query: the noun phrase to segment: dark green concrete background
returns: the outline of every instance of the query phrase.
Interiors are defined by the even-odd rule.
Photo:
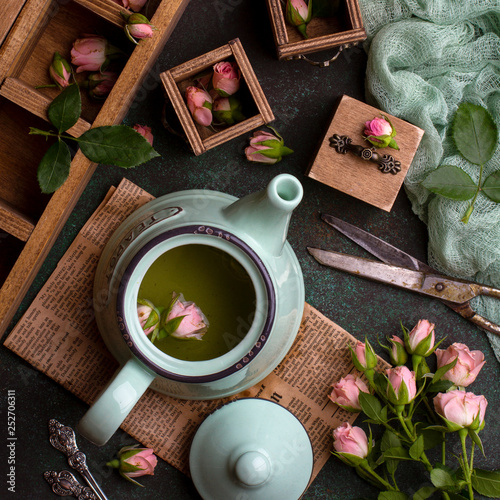
[[[485,395],[489,401],[485,428],[481,434],[485,446],[486,458],[476,451],[476,465],[486,469],[500,469],[498,412],[500,369],[485,334],[436,301],[321,267],[306,253],[306,246],[318,246],[363,256],[368,254],[318,220],[320,212],[331,213],[368,230],[422,260],[426,259],[427,231],[413,213],[405,193],[401,191],[391,212],[387,213],[305,177],[305,171],[331,119],[334,103],[343,93],[363,101],[366,55],[361,48],[349,49],[327,68],[314,67],[303,61],[278,61],[265,3],[240,0],[192,0],[143,86],[124,121],[126,125],[143,124],[153,127],[155,146],[161,157],[134,169],[127,170],[103,165],[99,166],[64,228],[16,316],[11,328],[26,309],[84,223],[100,203],[109,187],[126,177],[156,196],[184,189],[215,189],[240,197],[263,188],[277,173],[291,173],[299,178],[304,188],[304,199],[293,215],[288,238],[304,270],[306,301],[359,339],[366,337],[375,345],[378,334],[381,338],[400,333],[400,321],[410,328],[422,317],[435,323],[438,337],[446,336],[445,346],[458,341],[484,352],[488,361],[471,391]],[[164,130],[161,118],[164,97],[158,75],[169,68],[223,45],[238,36],[242,43],[276,118],[273,125],[296,152],[273,167],[251,164],[242,155],[249,136],[241,136],[196,158],[180,139]],[[68,468],[65,458],[49,445],[47,426],[50,417],[74,428],[88,407],[84,403],[2,346],[0,444],[1,498],[48,499],[56,498],[42,477],[44,471]],[[79,437],[80,448],[87,454],[89,466],[110,499],[164,499],[186,500],[199,498],[190,480],[161,460],[154,476],[141,479],[146,488],[139,488],[125,481],[104,465],[122,445],[135,442],[119,430],[106,446],[98,448]],[[376,498],[377,491],[365,483],[349,468],[332,457],[303,497],[307,500],[360,498]],[[16,467],[17,486],[15,494],[7,495],[6,404],[7,389],[16,391],[16,420],[17,428]],[[411,494],[429,482],[419,467],[405,466],[400,472],[402,487]],[[334,51],[313,55],[318,61],[330,58]],[[450,454],[460,454],[458,443],[449,448]]]

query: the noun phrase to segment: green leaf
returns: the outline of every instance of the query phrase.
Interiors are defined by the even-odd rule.
[[[89,130],[83,134],[78,138],[78,142],[83,153],[87,158],[96,163],[109,164],[125,168],[135,167],[155,157],[160,156],[143,136],[130,127],[121,125],[97,127]]]
[[[381,445],[381,451],[384,452],[392,448],[401,447],[401,441],[392,431],[386,430],[382,436]],[[386,458],[385,463],[386,467],[389,474],[394,475],[399,464],[399,460],[387,459]]]
[[[381,403],[376,396],[364,392],[360,392],[359,397],[359,402],[362,410],[368,418],[372,419],[380,423],[380,416],[382,408]]]
[[[478,432],[472,429],[469,429],[468,432],[469,436],[474,443],[478,446],[478,447],[484,456],[485,455],[483,445],[481,440],[478,434]],[[479,412],[476,416],[477,420],[479,416]]]
[[[446,380],[439,380],[439,381],[435,383],[431,383],[428,387],[426,391],[428,393],[433,393],[446,392],[450,387],[454,385],[452,381]]]
[[[452,133],[455,144],[457,148],[464,158],[476,165],[483,165],[493,156],[498,144],[498,129],[493,119],[488,110],[481,106],[465,102],[459,106],[455,115],[452,126]]]
[[[391,491],[385,491],[378,494],[377,500],[408,500],[409,497],[404,493],[403,492]]]
[[[423,487],[420,489],[413,495],[412,500],[424,500],[432,496],[432,495],[436,490],[436,488],[428,486],[429,487]]]
[[[57,129],[61,134],[77,123],[81,113],[81,98],[79,88],[77,84],[72,84],[65,88],[52,102],[49,106],[47,111],[49,120]]]
[[[47,151],[43,157],[38,167],[37,176],[42,193],[52,193],[58,189],[66,180],[70,172],[71,156],[69,148],[62,140],[57,140]]]
[[[428,450],[433,448],[441,444],[444,439],[443,432],[447,432],[449,430],[444,426],[442,426],[441,431],[435,430],[436,429],[426,428],[421,430],[421,434],[424,439],[424,450]]]
[[[420,434],[416,441],[412,444],[409,450],[410,457],[414,459],[414,460],[418,460],[421,456],[424,451],[424,436]]]
[[[423,186],[432,192],[451,199],[464,201],[472,198],[477,190],[477,186],[469,175],[464,171],[458,167],[451,165],[443,165],[428,174],[422,182]]]
[[[390,459],[407,460],[411,460],[408,451],[404,448],[400,446],[395,446],[397,447],[392,447],[385,451],[383,454],[384,459]]]
[[[455,488],[455,482],[452,476],[446,470],[435,468],[431,472],[430,477],[431,475],[431,481],[434,486],[441,489],[451,488]]]
[[[443,376],[447,372],[455,366],[458,360],[458,357],[451,362],[439,368],[435,373],[432,379],[433,384],[439,381]]]
[[[180,324],[185,316],[185,315],[181,316],[180,316],[173,318],[164,324],[164,327],[166,331],[169,335],[173,334],[178,328]]]
[[[495,498],[500,498],[500,470],[493,471],[489,471],[478,469],[474,469],[471,480],[473,488],[480,494],[488,497]]]
[[[482,191],[488,198],[497,203],[500,203],[500,170],[497,170],[488,176],[482,185]]]

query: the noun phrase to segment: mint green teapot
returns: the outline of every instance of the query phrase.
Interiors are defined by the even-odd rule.
[[[79,432],[95,444],[102,445],[113,435],[147,388],[178,398],[198,400],[224,398],[248,389],[270,374],[288,352],[298,332],[304,307],[304,287],[301,269],[294,253],[286,239],[291,215],[302,199],[303,190],[299,180],[288,174],[280,174],[270,181],[266,189],[239,199],[224,193],[206,190],[186,190],[165,195],[148,203],[129,216],[114,233],[104,249],[97,268],[94,285],[94,307],[97,324],[107,347],[120,364],[119,369],[78,424]],[[191,361],[160,350],[144,333],[137,314],[137,304],[143,279],[155,263],[170,252],[188,253],[193,247],[227,256],[248,279],[251,284],[254,300],[251,318],[240,318],[248,323],[243,334],[239,332],[238,343],[230,343],[227,351],[215,357]],[[207,263],[217,275],[217,261]],[[225,332],[233,340],[236,332]],[[201,342],[197,340],[181,340],[180,342]]]

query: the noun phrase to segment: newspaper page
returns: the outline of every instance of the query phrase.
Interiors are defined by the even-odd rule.
[[[347,345],[356,342],[354,337],[306,303],[300,328],[291,350],[271,374],[250,389],[229,398],[203,401],[181,400],[148,389],[123,423],[121,428],[143,445],[154,449],[157,455],[189,476],[189,451],[191,442],[198,427],[207,416],[220,406],[232,400],[245,397],[256,397],[275,401],[295,415],[304,426],[312,443],[314,458],[313,480],[331,455],[333,429],[346,421],[353,422],[357,415],[343,410],[328,399],[332,384],[347,374],[355,372]],[[31,305],[5,341],[7,347],[90,405],[119,367],[102,340],[95,321],[92,304],[92,291],[95,272],[100,255],[108,239],[126,217],[153,197],[125,178],[116,189],[112,188],[105,199],[79,233]]]

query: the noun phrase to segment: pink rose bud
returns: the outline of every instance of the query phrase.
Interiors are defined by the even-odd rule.
[[[58,87],[62,89],[68,86],[72,75],[71,65],[57,52],[55,52],[49,71],[51,78]]]
[[[78,39],[73,42],[73,47],[71,51],[71,63],[77,67],[76,72],[79,73],[85,71],[104,71],[111,60],[123,55],[122,51],[111,45],[107,41],[104,37],[96,35],[87,35]]]
[[[136,446],[128,446],[121,449],[118,453],[118,459],[114,459],[107,463],[108,466],[118,469],[121,476],[137,485],[143,486],[132,478],[134,478],[146,475],[154,475],[154,470],[157,464],[157,458],[154,454],[154,450],[149,448],[139,448]]]
[[[227,97],[239,91],[241,74],[239,67],[236,63],[224,62],[219,62],[214,65],[213,68],[212,84],[217,93],[223,97]]]
[[[365,342],[357,341],[354,351],[351,346],[349,346],[353,363],[358,370],[363,372],[367,370],[371,370],[376,367],[378,360],[377,356],[374,351],[370,343],[366,339]]]
[[[81,85],[87,87],[89,91],[89,95],[93,98],[98,99],[104,99],[111,91],[119,76],[116,73],[108,71],[103,72],[99,72],[93,73],[89,75],[87,81]]]
[[[307,25],[310,21],[312,17],[312,0],[307,1],[303,0],[287,0],[286,5],[286,19],[292,26],[296,26],[299,31],[305,38],[309,38],[306,32]]]
[[[139,320],[141,327],[146,335],[151,334],[155,329],[159,325],[160,315],[158,311],[155,307],[153,303],[146,299],[138,299],[137,312]]]
[[[255,132],[250,140],[250,145],[245,149],[245,153],[247,160],[259,163],[274,164],[281,161],[282,157],[293,153],[293,150],[285,146],[283,138],[271,127],[269,127],[276,135],[260,130]]]
[[[153,144],[153,135],[150,127],[137,124],[132,128],[135,130],[143,136],[149,142],[152,147]]]
[[[404,405],[409,403],[416,397],[417,391],[415,373],[411,371],[405,366],[399,366],[387,369],[386,372],[388,380],[387,395],[390,402],[397,405]]]
[[[457,359],[456,365],[442,376],[442,379],[448,380],[452,382],[457,386],[466,387],[473,383],[485,363],[484,355],[480,350],[470,351],[466,344],[458,343],[454,343],[445,350],[436,349],[437,367],[438,369],[452,362]]]
[[[127,13],[122,11],[121,14],[124,19],[126,23],[124,27],[124,31],[129,39],[137,45],[139,39],[151,38],[153,35],[154,28],[149,21],[144,15],[136,13],[132,14]]]
[[[399,150],[399,147],[394,139],[396,132],[389,119],[382,115],[382,118],[376,117],[372,120],[365,122],[365,127],[364,131],[365,139],[369,141],[374,146],[378,148],[389,147]]]
[[[396,366],[400,365],[404,365],[407,361],[408,357],[403,340],[397,336],[394,335],[389,341],[391,343],[391,347],[389,352],[391,361]]]
[[[359,393],[362,392],[369,393],[369,389],[362,379],[351,374],[348,374],[333,386],[333,391],[329,396],[330,400],[345,409],[350,411],[359,412],[361,408],[359,401]]]
[[[446,393],[440,393],[435,396],[433,400],[435,410],[445,421],[450,430],[455,431],[461,428],[472,428],[473,430],[482,429],[484,425],[485,412],[488,404],[486,399],[483,395],[477,396],[470,392],[466,392],[461,390],[453,390]]]
[[[123,0],[124,4],[124,7],[129,8],[133,11],[135,12],[139,12],[148,0]]]
[[[212,122],[212,97],[205,90],[192,86],[186,87],[186,97],[187,105],[195,122],[203,126],[209,126]]]
[[[242,112],[242,104],[236,97],[232,96],[228,97],[219,97],[214,100],[212,112],[214,118],[218,121],[227,125],[232,125],[238,122],[245,120],[245,117]]]
[[[209,326],[209,322],[199,307],[193,302],[185,301],[183,294],[176,294],[174,291],[172,302],[166,315],[163,326],[168,334],[179,339],[194,339],[201,340],[203,336],[207,331]]]
[[[425,357],[432,353],[434,348],[435,340],[434,324],[425,319],[418,321],[417,325],[411,331],[406,339],[406,346],[409,353]]]
[[[340,453],[345,453],[362,458],[367,457],[369,451],[368,440],[365,432],[359,427],[353,427],[347,422],[346,422],[335,429],[333,433],[334,442],[333,445],[335,450]]]

